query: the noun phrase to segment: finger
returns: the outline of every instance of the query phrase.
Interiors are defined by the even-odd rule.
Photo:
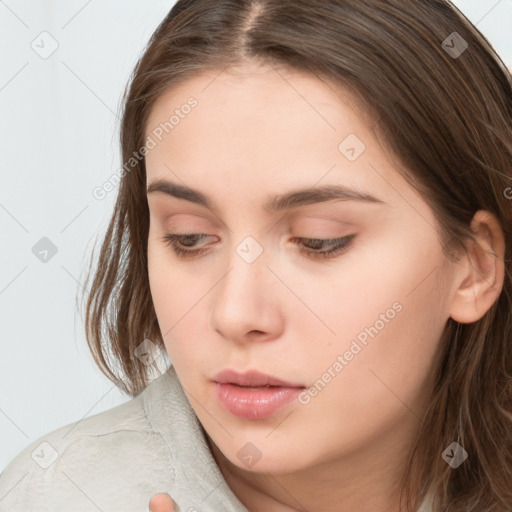
[[[168,494],[164,493],[159,493],[151,499],[149,504],[150,512],[174,512],[174,502]]]

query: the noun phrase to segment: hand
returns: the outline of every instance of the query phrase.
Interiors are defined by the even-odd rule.
[[[174,502],[168,494],[164,493],[159,493],[153,497],[150,501],[149,505],[150,509],[150,512],[174,512]]]

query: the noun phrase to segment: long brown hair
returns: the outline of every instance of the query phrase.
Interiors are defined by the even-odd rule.
[[[485,209],[497,215],[505,234],[505,281],[499,298],[480,320],[466,325],[449,319],[440,343],[434,390],[404,471],[402,489],[408,511],[415,498],[413,489],[434,491],[434,510],[454,512],[512,510],[512,331],[511,327],[512,173],[512,76],[485,37],[447,0],[278,0],[179,0],[155,31],[134,70],[124,95],[120,137],[124,167],[114,211],[94,271],[86,308],[86,337],[94,358],[103,373],[125,392],[134,397],[149,384],[148,366],[133,354],[144,339],[164,347],[152,302],[148,280],[147,247],[149,225],[144,158],[134,158],[147,143],[145,130],[151,107],[163,91],[206,70],[220,70],[252,60],[284,66],[313,75],[359,96],[375,120],[375,131],[397,161],[397,169],[431,206],[440,224],[439,237],[446,255],[452,259],[465,250],[465,242],[474,238],[469,225],[476,210]],[[455,440],[469,453],[469,459],[454,471],[440,455]]]

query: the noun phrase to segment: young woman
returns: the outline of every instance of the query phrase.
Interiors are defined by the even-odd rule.
[[[46,435],[19,454],[1,476],[0,510],[142,510],[159,491],[172,497],[162,510],[199,511],[445,512],[512,510],[512,341],[511,337],[512,163],[512,76],[486,39],[453,5],[444,0],[287,1],[179,0],[157,29],[136,67],[125,96],[121,134],[123,170],[116,206],[95,270],[86,309],[88,343],[100,367],[109,378],[134,398],[129,402]],[[173,365],[156,380],[149,380],[160,348],[167,353]]]

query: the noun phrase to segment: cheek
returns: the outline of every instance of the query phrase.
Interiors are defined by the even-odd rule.
[[[445,289],[439,283],[448,283],[448,275],[444,280],[434,273],[441,272],[442,254],[435,249],[421,252],[419,244],[394,242],[380,245],[378,259],[361,253],[356,265],[347,265],[351,274],[341,275],[331,281],[329,296],[321,301],[323,318],[337,334],[323,336],[322,350],[317,350],[311,360],[314,371],[309,373],[313,383],[320,378],[319,388],[330,379],[316,399],[320,408],[338,407],[340,418],[354,418],[354,429],[358,424],[353,412],[359,411],[370,417],[381,414],[388,415],[391,422],[392,414],[408,413],[408,406],[412,409],[424,399],[426,387],[432,374],[432,366],[440,337],[448,317]],[[337,375],[332,379],[328,373]]]
[[[193,298],[196,294],[197,283],[193,279],[193,273],[187,272],[185,264],[178,261],[173,255],[172,247],[159,239],[164,233],[150,233],[148,240],[148,274],[151,293],[157,316],[163,320],[174,321],[181,316],[180,312],[190,303],[189,298]]]
[[[164,305],[168,303],[168,300],[172,300],[174,294],[170,293],[171,289],[167,284],[170,270],[171,269],[166,260],[168,256],[166,250],[162,249],[163,244],[154,239],[155,237],[150,234],[148,241],[148,277],[152,299],[157,316],[160,320],[161,315],[164,310]]]
[[[203,328],[204,322],[197,320],[207,318],[207,313],[205,309],[206,301],[200,299],[206,295],[209,288],[205,279],[197,278],[197,273],[193,271],[191,265],[178,262],[171,254],[172,248],[150,236],[148,240],[148,275],[151,294],[156,315],[165,346],[170,359],[177,369],[191,369],[189,374],[194,375],[195,360],[199,359],[204,352],[205,333]]]
[[[383,237],[374,242],[362,242],[351,251],[340,257],[338,262],[318,266],[306,273],[282,268],[280,276],[309,308],[304,307],[295,301],[294,308],[289,312],[295,316],[291,324],[298,321],[306,332],[316,328],[317,336],[336,349],[340,349],[356,335],[377,322],[378,331],[388,330],[390,324],[400,325],[408,314],[404,314],[403,310],[418,312],[422,315],[422,304],[424,297],[432,292],[426,279],[426,286],[417,286],[435,266],[435,256],[430,255],[430,260],[420,255],[414,245],[399,238]],[[380,320],[380,315],[385,315],[384,319]]]
[[[166,247],[163,243],[152,239],[151,234],[148,240],[148,277],[152,300],[159,325],[166,346],[176,322],[176,313],[183,291],[181,287],[176,284],[176,275],[177,267],[172,265],[169,260],[170,256],[169,252],[171,249]]]

